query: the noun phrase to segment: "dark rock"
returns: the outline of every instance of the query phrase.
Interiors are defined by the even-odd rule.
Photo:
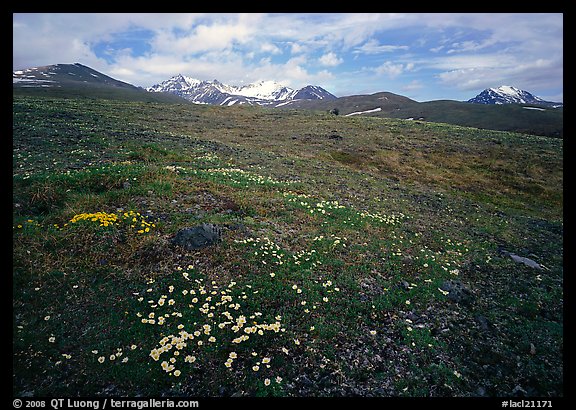
[[[179,246],[187,250],[197,250],[214,244],[221,239],[221,229],[213,224],[203,224],[201,225],[189,228],[184,228],[178,231],[175,236],[171,239],[171,243],[176,246]]]
[[[314,383],[304,374],[303,374],[299,376],[298,377],[296,380],[304,385],[309,387],[314,385]]]
[[[475,318],[475,319],[478,324],[479,328],[483,331],[489,331],[490,329],[490,325],[486,317],[482,315],[477,315]]]
[[[461,303],[466,305],[472,303],[474,299],[474,296],[471,291],[467,288],[459,281],[454,280],[444,281],[440,287],[443,290],[449,292],[447,296],[452,301],[456,303]]]

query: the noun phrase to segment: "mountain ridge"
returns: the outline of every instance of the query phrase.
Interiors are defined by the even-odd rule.
[[[294,89],[271,80],[263,80],[242,86],[226,85],[215,79],[211,81],[197,79],[180,74],[166,80],[147,88],[148,92],[162,92],[175,94],[194,103],[201,104],[224,105],[228,106],[238,104],[273,106],[297,99],[326,100],[336,99],[336,97],[321,87],[312,85],[308,85],[300,89]]]

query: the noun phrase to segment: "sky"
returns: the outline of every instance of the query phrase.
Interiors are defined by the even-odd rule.
[[[81,63],[114,78],[145,88],[179,74],[203,80],[216,79],[225,84],[241,85],[263,80],[273,80],[296,89],[310,84],[320,86],[337,96],[368,94],[385,91],[403,95],[418,101],[447,100],[469,100],[486,88],[508,85],[528,91],[545,100],[563,102],[563,13],[216,13],[198,14],[174,13],[14,13],[13,18],[13,70],[63,63]]]

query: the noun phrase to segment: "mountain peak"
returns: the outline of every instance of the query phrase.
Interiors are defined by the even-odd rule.
[[[514,96],[523,95],[521,94],[526,92],[522,90],[512,86],[507,85],[503,85],[496,88],[490,88],[492,91],[503,94]]]
[[[510,85],[500,85],[502,86],[491,88],[487,88],[475,97],[467,101],[468,103],[487,104],[531,104],[551,106],[554,107],[561,106],[563,104],[546,101],[534,95],[529,92]]]

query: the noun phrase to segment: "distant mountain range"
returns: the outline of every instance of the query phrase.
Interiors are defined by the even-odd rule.
[[[261,81],[242,86],[225,85],[217,80],[209,81],[203,81],[180,74],[146,89],[146,91],[172,93],[195,103],[230,106],[237,104],[241,104],[275,106],[295,100],[326,100],[335,99],[336,97],[321,87],[310,85],[297,90],[284,86],[274,81]]]
[[[563,137],[563,104],[545,101],[525,91],[509,86],[487,89],[467,102],[448,100],[420,102],[389,92],[381,92],[373,94],[336,97],[321,87],[311,85],[296,90],[272,81],[262,81],[243,86],[226,85],[216,80],[204,81],[178,75],[151,87],[147,90],[115,79],[81,64],[59,64],[13,71],[13,89],[15,94],[42,95],[67,98],[101,98],[153,102],[186,104],[190,103],[211,104],[224,106],[239,105],[258,105],[280,109],[303,109],[337,113],[341,116],[368,116],[443,123],[486,129],[509,131],[557,137]]]
[[[504,104],[532,104],[550,107],[551,108],[563,107],[562,103],[546,101],[534,95],[527,91],[510,86],[504,85],[496,88],[489,88],[484,90],[474,98],[468,100],[469,103],[488,104],[495,104],[499,105]]]

